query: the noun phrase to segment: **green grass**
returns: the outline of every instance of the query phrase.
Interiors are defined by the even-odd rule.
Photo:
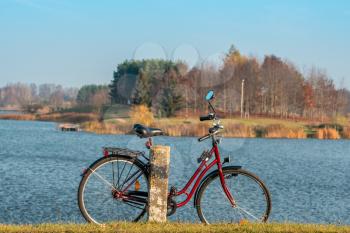
[[[63,113],[92,113],[96,111],[96,108],[92,106],[75,106],[75,107],[64,109],[58,112]]]
[[[147,233],[151,232],[160,233],[178,233],[182,232],[193,233],[197,232],[200,233],[207,233],[211,232],[216,233],[223,233],[227,232],[234,233],[238,232],[251,233],[280,233],[284,232],[295,233],[317,233],[346,232],[350,232],[350,226],[322,225],[300,224],[245,224],[241,225],[235,224],[224,224],[210,225],[196,224],[174,223],[159,224],[151,223],[118,223],[104,226],[100,226],[85,224],[53,224],[31,225],[0,225],[0,232],[15,233],[75,233],[117,233]]]

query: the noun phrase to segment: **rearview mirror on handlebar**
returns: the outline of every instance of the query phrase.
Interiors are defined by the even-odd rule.
[[[208,102],[209,101],[212,100],[214,97],[214,92],[215,91],[212,90],[208,91],[208,92],[205,98]]]

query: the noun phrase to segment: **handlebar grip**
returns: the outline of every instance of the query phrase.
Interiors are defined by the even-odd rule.
[[[211,119],[211,118],[208,114],[207,116],[200,116],[200,121],[212,120]]]
[[[199,143],[200,142],[207,139],[212,135],[209,134],[207,135],[206,135],[202,137],[198,138]]]
[[[212,120],[215,119],[215,114],[213,113],[209,113],[208,115],[204,116],[200,116],[200,121]]]

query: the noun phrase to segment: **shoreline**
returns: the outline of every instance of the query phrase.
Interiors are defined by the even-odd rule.
[[[342,126],[342,131],[327,127],[321,128],[311,128],[306,126],[306,122],[296,122],[287,120],[273,119],[222,119],[225,129],[222,136],[229,138],[257,138],[280,139],[306,139],[310,138],[315,139],[350,139],[350,126]],[[70,112],[66,113],[36,114],[0,114],[0,120],[46,121],[47,122],[79,124],[79,128],[83,131],[99,134],[130,134],[134,123],[129,119],[109,119],[99,123],[97,114],[89,113],[79,113]],[[198,119],[167,118],[155,119],[153,123],[149,124],[152,127],[160,128],[164,131],[166,136],[172,136],[179,137],[183,136],[192,137],[199,137],[207,134],[208,128],[212,126],[208,123],[198,122]]]
[[[0,120],[9,120],[30,121],[48,121],[58,123],[81,123],[89,121],[95,121],[97,118],[96,114],[88,113],[62,113],[40,114],[35,114],[22,113],[18,114],[0,114]]]

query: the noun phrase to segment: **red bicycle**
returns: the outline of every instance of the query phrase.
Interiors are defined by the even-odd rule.
[[[199,142],[212,138],[212,149],[203,152],[198,159],[199,166],[185,186],[179,191],[174,187],[170,188],[168,199],[168,216],[174,214],[177,209],[187,204],[194,195],[194,206],[197,210],[198,216],[203,223],[239,223],[243,221],[266,222],[271,210],[271,200],[269,192],[265,185],[256,175],[244,170],[239,166],[222,166],[229,162],[229,158],[225,158],[222,163],[218,147],[221,139],[219,133],[223,126],[221,125],[211,101],[214,97],[214,91],[209,91],[206,97],[209,105],[210,113],[206,116],[199,117],[201,121],[213,120],[213,126],[209,130],[208,134],[198,139]],[[149,158],[142,152],[119,148],[104,148],[104,156],[93,163],[83,172],[78,192],[78,202],[81,213],[88,222],[100,224],[115,221],[140,221],[147,213],[148,196]],[[152,136],[164,135],[161,129],[149,128],[136,123],[133,130],[140,138],[148,138],[146,146],[149,150],[152,145]],[[179,203],[175,200],[181,196],[185,197]],[[217,169],[207,173],[216,165]]]

